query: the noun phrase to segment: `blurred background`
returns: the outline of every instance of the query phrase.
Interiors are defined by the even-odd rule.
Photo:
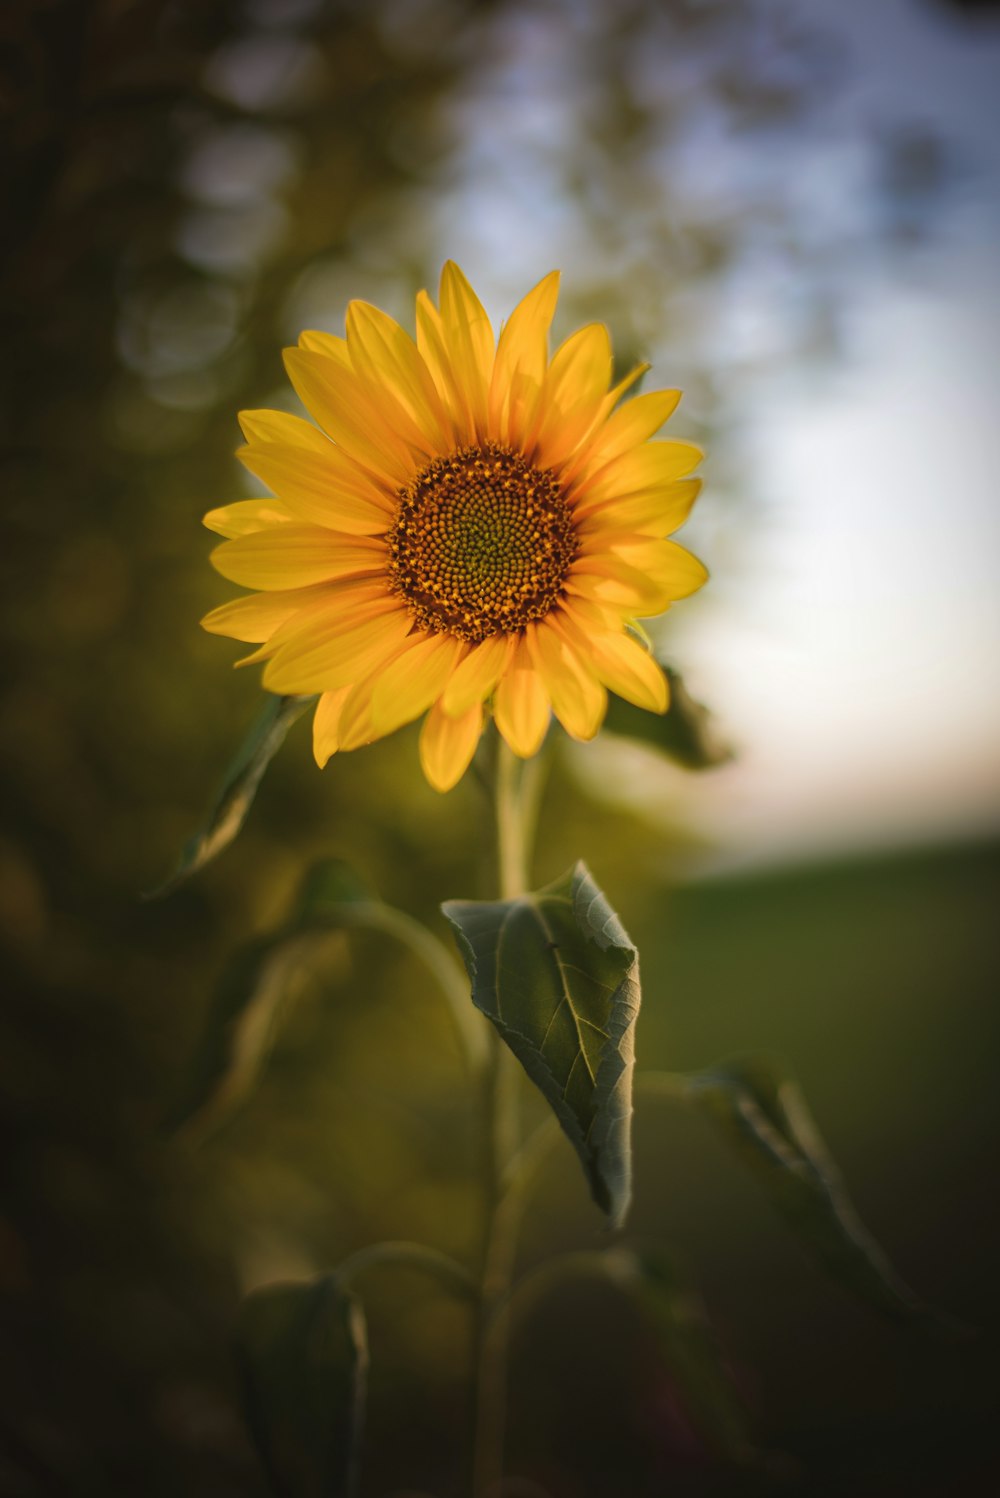
[[[238,846],[160,904],[138,898],[168,870],[259,706],[259,685],[196,620],[233,591],[208,567],[203,511],[254,491],[233,459],[238,408],[293,404],[279,353],[306,326],[340,331],[349,298],[372,299],[411,326],[413,294],[457,258],[497,320],[553,265],[564,271],[557,337],[594,318],[608,323],[622,366],[650,358],[656,383],[686,390],[671,430],[706,444],[706,491],[683,539],[709,563],[712,585],[666,619],[659,642],[739,751],[730,765],[696,776],[623,739],[560,748],[535,861],[539,883],[584,856],[643,953],[640,1067],[691,1068],[740,1050],[777,1050],[797,1073],[863,1215],[910,1284],[981,1331],[969,1344],[928,1346],[844,1298],[800,1252],[705,1123],[648,1100],[638,1108],[635,1237],[667,1241],[698,1287],[761,1446],[788,1454],[771,1476],[736,1475],[711,1455],[639,1329],[596,1294],[555,1296],[515,1341],[509,1466],[556,1498],[775,1491],[829,1495],[982,1494],[995,1482],[997,912],[1000,887],[1000,590],[996,587],[1000,282],[1000,6],[968,0],[614,0],[8,0],[0,16],[2,374],[4,683],[0,697],[3,1191],[0,1201],[0,1491],[5,1495],[262,1495],[266,1486],[242,1424],[229,1338],[240,1294],[256,1285],[314,1274],[376,1237],[421,1238],[466,1259],[476,1250],[479,1211],[460,1062],[432,985],[405,953],[369,935],[338,940],[291,1008],[254,1096],[200,1145],[170,1137],[222,972],[237,947],[281,922],[308,862],[332,854],[442,934],[441,898],[485,895],[486,810],[472,776],[442,799],[421,782],[413,729],[316,771],[303,722],[272,767]],[[372,1373],[364,1494],[466,1495],[468,1313],[412,1276],[386,1273],[370,1285]],[[601,1239],[570,1150],[559,1148],[528,1219],[521,1262]]]

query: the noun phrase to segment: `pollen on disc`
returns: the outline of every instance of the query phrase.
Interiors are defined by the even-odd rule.
[[[474,644],[500,632],[512,632],[546,615],[557,601],[577,548],[571,514],[560,486],[550,472],[533,467],[521,454],[496,443],[467,447],[433,461],[399,495],[399,512],[387,537],[392,590],[406,600],[417,624],[436,632],[448,632]]]

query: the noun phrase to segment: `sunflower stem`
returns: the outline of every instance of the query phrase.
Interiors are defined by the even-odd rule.
[[[503,1452],[506,1421],[508,1336],[506,1318],[497,1318],[496,1311],[507,1300],[514,1271],[520,1210],[517,1087],[518,1075],[516,1060],[491,1025],[489,1058],[484,1095],[486,1200],[477,1348],[475,1430],[473,1461],[473,1496],[482,1498],[499,1489],[503,1476]],[[499,898],[512,899],[526,892],[541,780],[538,757],[523,765],[498,734],[494,776]]]

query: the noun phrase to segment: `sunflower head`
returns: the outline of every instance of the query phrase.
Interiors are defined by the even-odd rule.
[[[211,558],[224,577],[253,591],[214,610],[203,621],[205,629],[259,646],[242,664],[265,661],[264,686],[277,693],[318,694],[313,749],[321,767],[335,751],[359,747],[426,713],[420,740],[421,765],[433,786],[446,791],[463,775],[481,735],[488,704],[504,739],[523,758],[537,752],[553,713],[573,738],[593,738],[605,715],[608,689],[655,713],[667,709],[667,678],[627,626],[631,619],[656,615],[701,586],[707,575],[700,561],[667,537],[684,522],[698,491],[700,450],[690,442],[651,440],[678,404],[679,391],[659,391],[622,399],[646,365],[613,386],[610,336],[600,323],[583,327],[549,355],[548,333],[557,297],[558,273],[551,273],[520,302],[496,339],[484,309],[460,270],[450,261],[442,273],[439,307],[422,291],[417,298],[415,340],[383,312],[363,302],[350,303],[345,338],[309,331],[285,357],[290,380],[316,424],[276,411],[243,412],[241,460],[275,495],[210,511],[205,524],[227,538]]]

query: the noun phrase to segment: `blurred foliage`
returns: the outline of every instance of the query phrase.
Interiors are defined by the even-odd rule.
[[[6,624],[0,699],[3,1205],[0,1209],[0,1315],[3,1331],[0,1491],[13,1497],[262,1494],[264,1478],[241,1422],[230,1340],[240,1293],[281,1277],[308,1278],[376,1237],[413,1236],[467,1259],[479,1234],[459,1051],[429,975],[377,931],[346,934],[310,974],[253,1102],[199,1152],[167,1135],[228,954],[279,922],[309,858],[347,856],[392,904],[435,922],[443,896],[490,897],[489,853],[467,835],[487,813],[473,778],[442,799],[419,780],[412,731],[316,772],[300,726],[274,764],[236,849],[158,906],[137,899],[176,855],[259,704],[256,686],[195,620],[224,596],[199,543],[200,513],[237,496],[235,409],[286,399],[278,350],[311,321],[337,327],[348,295],[367,295],[402,316],[458,236],[488,259],[498,297],[530,283],[527,257],[560,243],[573,267],[563,319],[606,318],[624,362],[657,345],[689,392],[690,434],[729,423],[739,391],[767,362],[831,351],[849,255],[880,252],[894,235],[816,214],[789,152],[850,63],[801,12],[728,0],[460,4],[457,0],[9,0],[0,14],[0,300],[4,333],[0,428],[8,536],[0,558]],[[662,834],[593,801],[562,776],[543,819],[540,879],[585,855],[641,946],[648,997],[640,1053],[656,1065],[703,1065],[725,1048],[774,1046],[791,1056],[872,1225],[916,1284],[975,1323],[996,1312],[989,1216],[981,1185],[996,1102],[986,1070],[996,966],[986,944],[998,889],[994,856],[687,892],[667,906]],[[728,1176],[715,1189],[708,1136],[647,1123],[638,1232],[691,1235],[721,1340],[771,1443],[792,1447],[830,1492],[937,1491],[978,1491],[989,1369],[909,1363],[893,1342],[798,1270]],[[515,1367],[512,1461],[559,1498],[727,1491],[640,1334],[573,1296],[552,1302]],[[461,1495],[470,1333],[466,1309],[389,1270],[366,1305],[373,1355],[365,1492],[407,1485]],[[929,136],[871,139],[871,200],[926,234],[949,162]],[[528,1227],[524,1261],[593,1229],[585,1194],[564,1154]],[[724,314],[748,283],[782,310],[741,340]],[[606,1371],[599,1420],[588,1375],[597,1348]],[[717,440],[716,492],[726,490],[726,445]]]

